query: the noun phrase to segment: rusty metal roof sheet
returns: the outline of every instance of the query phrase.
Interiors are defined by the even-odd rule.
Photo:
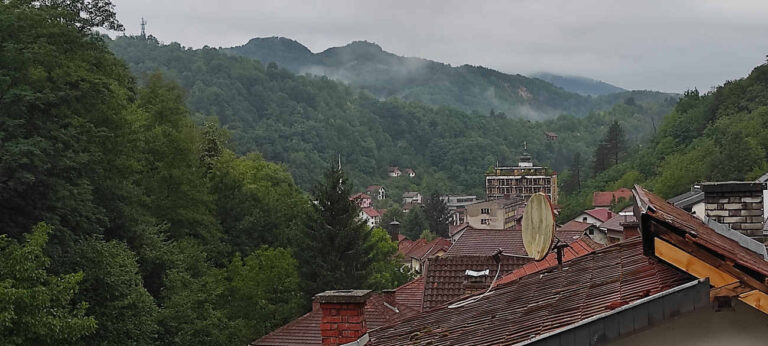
[[[671,289],[693,280],[691,276],[657,260],[643,256],[640,237],[612,245],[569,261],[561,270],[554,268],[532,274],[497,288],[474,303],[455,308],[449,308],[445,305],[371,331],[371,342],[376,345],[402,345],[421,344],[448,345],[515,344],[563,328],[651,295]]]

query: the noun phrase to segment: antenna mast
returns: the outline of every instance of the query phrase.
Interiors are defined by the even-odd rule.
[[[142,16],[141,21],[141,36],[144,38],[146,38],[145,29],[146,24],[148,23],[146,21]]]

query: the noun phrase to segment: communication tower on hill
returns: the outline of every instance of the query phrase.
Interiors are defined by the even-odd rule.
[[[144,38],[146,38],[145,29],[146,24],[148,23],[146,21],[142,16],[141,20],[140,25],[141,23],[141,36]]]

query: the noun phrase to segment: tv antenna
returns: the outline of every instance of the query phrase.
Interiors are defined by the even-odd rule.
[[[546,195],[542,193],[536,193],[530,197],[524,211],[522,219],[522,235],[524,247],[529,256],[536,261],[542,260],[549,252],[555,237],[555,226],[554,211],[550,201]]]
[[[141,23],[141,36],[145,38],[146,38],[145,29],[145,27],[147,23],[147,22],[142,16],[141,20],[140,25]]]

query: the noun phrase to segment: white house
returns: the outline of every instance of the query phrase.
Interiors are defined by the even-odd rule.
[[[402,173],[398,167],[396,166],[390,166],[388,170],[388,175],[391,177],[398,177],[402,175]]]
[[[408,191],[403,193],[402,198],[402,204],[421,204],[422,202],[422,195],[418,192],[410,191]]]
[[[405,174],[409,177],[415,177],[415,175],[416,175],[414,170],[410,168],[406,168],[405,170]]]
[[[371,185],[366,189],[366,193],[370,194],[370,195],[379,200],[387,199],[386,198],[386,191],[384,187],[379,185]]]
[[[377,210],[373,208],[362,208],[359,215],[361,219],[365,221],[369,227],[374,227],[378,225],[381,219],[381,213]]]
[[[612,218],[612,217],[616,215],[606,208],[594,208],[583,212],[572,220],[577,221],[584,223],[589,223],[598,226]]]

